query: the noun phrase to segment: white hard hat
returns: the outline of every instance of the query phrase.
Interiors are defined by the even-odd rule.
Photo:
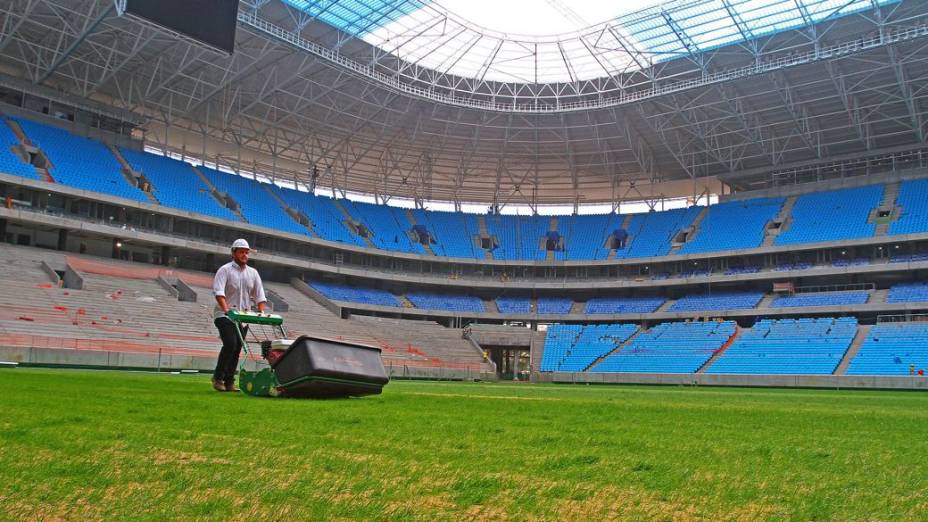
[[[233,251],[237,249],[246,249],[250,250],[250,247],[248,243],[245,239],[238,239],[233,242],[231,248]]]

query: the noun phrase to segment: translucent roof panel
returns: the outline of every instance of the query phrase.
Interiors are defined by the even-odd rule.
[[[660,62],[822,22],[873,8],[873,4],[891,4],[901,0],[673,0],[618,16],[614,14],[600,15],[611,19],[594,25],[586,24],[583,15],[621,8],[605,2],[582,3],[536,2],[535,7],[515,17],[509,12],[515,4],[506,3],[495,16],[492,9],[475,10],[474,0],[452,0],[282,0],[341,31],[348,33],[403,59],[440,72],[469,78],[518,83],[557,83],[599,78],[642,68]],[[568,32],[552,36],[524,36],[505,30],[507,20],[516,20],[521,31],[534,20],[546,28],[569,28]],[[485,15],[495,29],[488,29],[466,18]],[[454,10],[455,6],[468,14],[459,16]],[[654,0],[637,0],[646,4]]]

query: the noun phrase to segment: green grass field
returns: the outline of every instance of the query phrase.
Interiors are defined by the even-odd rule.
[[[928,520],[928,397],[925,393],[400,382],[390,382],[382,396],[338,401],[261,399],[210,391],[207,377],[129,373],[8,369],[0,372],[0,519],[230,519],[235,520],[432,519],[843,520]]]

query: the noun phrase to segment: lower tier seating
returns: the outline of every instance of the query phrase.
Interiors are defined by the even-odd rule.
[[[922,370],[928,371],[928,323],[884,323],[873,326],[855,357],[851,361],[847,371],[847,375],[905,375]]]
[[[723,347],[735,332],[737,327],[733,321],[715,322],[662,323],[646,331],[642,332],[619,351],[609,356],[589,370],[595,372],[652,373],[694,373],[708,361],[716,351]]]
[[[734,343],[707,369],[705,373],[724,374],[815,374],[824,375],[833,373],[857,333],[857,319],[849,317],[836,318],[762,320],[749,329],[743,331]]]

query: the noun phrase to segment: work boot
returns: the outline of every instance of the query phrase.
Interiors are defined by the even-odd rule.
[[[212,385],[213,389],[220,392],[224,392],[228,390],[226,386],[222,381],[217,379],[213,379],[212,381]]]
[[[234,381],[233,382],[229,382],[225,383],[225,391],[232,392],[238,392],[241,390],[240,389],[236,387]]]

